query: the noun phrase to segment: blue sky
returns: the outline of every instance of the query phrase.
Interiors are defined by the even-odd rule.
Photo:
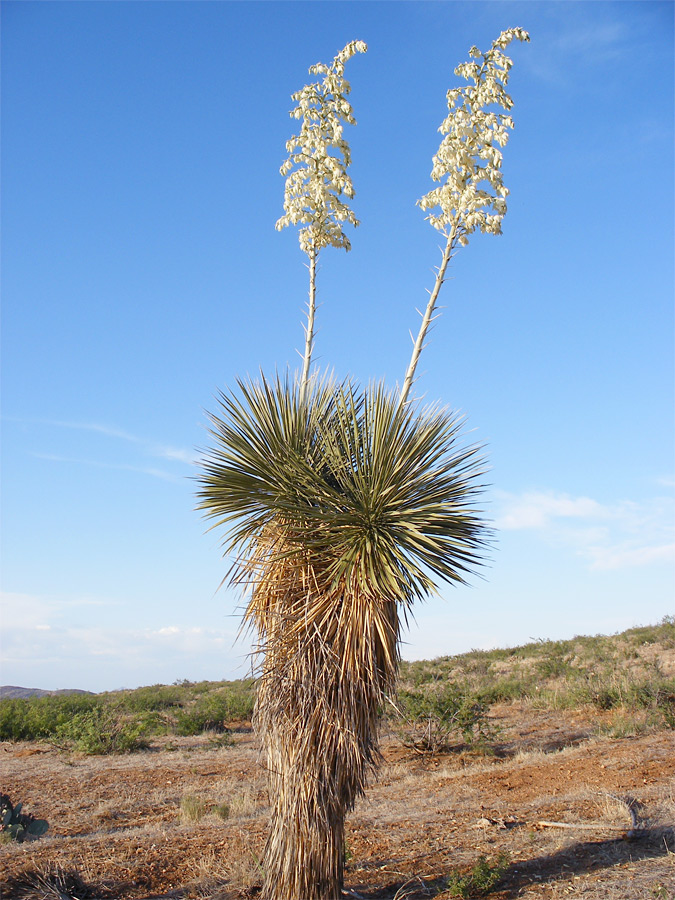
[[[410,340],[440,257],[438,237],[414,202],[426,192],[447,90],[461,83],[452,73],[474,43],[485,50],[504,27],[523,26],[532,43],[511,45],[515,129],[505,150],[504,177],[511,194],[502,237],[476,235],[455,259],[441,298],[444,310],[421,361],[417,392],[467,414],[467,440],[485,443],[492,469],[483,507],[499,532],[490,565],[465,588],[446,588],[418,610],[402,650],[408,659],[649,624],[675,612],[673,466],[673,3],[650,2],[212,2],[2,2],[3,590],[2,684],[102,690],[159,682],[247,675],[249,643],[237,639],[239,597],[219,585],[228,566],[195,507],[194,460],[208,441],[205,410],[214,409],[216,392],[243,376],[297,365],[307,274],[294,230],[273,230],[282,209],[284,144],[294,131],[290,95],[308,80],[308,66],[331,59],[349,40],[365,40],[370,50],[347,63],[357,126],[349,129],[359,226],[349,254],[329,248],[319,261],[318,364],[366,382],[376,377],[401,383],[409,358]]]

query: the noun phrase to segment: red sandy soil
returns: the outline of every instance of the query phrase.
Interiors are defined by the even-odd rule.
[[[349,817],[347,831],[346,896],[383,900],[449,897],[446,878],[453,871],[468,872],[482,855],[493,861],[501,853],[509,853],[509,866],[490,896],[496,899],[581,897],[590,900],[675,900],[675,732],[663,730],[622,737],[597,736],[600,715],[590,710],[541,711],[523,703],[493,707],[491,717],[500,734],[491,754],[482,756],[459,747],[445,754],[421,755],[405,748],[393,735],[383,735],[384,763],[377,779]],[[251,729],[244,724],[234,733],[234,747],[218,747],[206,737],[159,739],[149,751],[114,757],[80,757],[40,744],[0,744],[0,791],[23,803],[25,811],[50,821],[49,833],[35,842],[0,844],[0,896],[5,900],[58,898],[54,885],[59,883],[62,897],[132,900],[167,897],[243,900],[258,894],[268,811],[264,773]],[[194,822],[181,818],[181,799],[198,796],[211,804],[229,804],[227,818],[211,813]]]

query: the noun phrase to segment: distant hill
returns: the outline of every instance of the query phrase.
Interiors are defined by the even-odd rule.
[[[73,689],[49,690],[44,690],[36,688],[27,688],[16,686],[0,686],[0,699],[21,699],[51,695],[74,694],[91,694],[92,692],[83,690]]]

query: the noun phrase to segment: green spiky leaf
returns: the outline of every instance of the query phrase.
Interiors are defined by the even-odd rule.
[[[304,403],[295,384],[278,378],[271,383],[262,376],[257,382],[241,382],[237,393],[221,394],[219,414],[211,416],[214,445],[204,458],[198,504],[224,533],[225,551],[247,559],[247,549],[272,522],[284,535],[284,553],[311,554],[327,571],[334,586],[339,584],[408,604],[434,590],[436,580],[463,582],[467,573],[478,566],[485,551],[486,529],[472,505],[484,467],[478,449],[460,444],[461,420],[441,408],[400,407],[396,397],[380,385],[362,393],[351,384],[315,379]]]

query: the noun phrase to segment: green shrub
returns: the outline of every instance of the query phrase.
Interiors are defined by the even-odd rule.
[[[501,853],[493,863],[488,862],[485,856],[481,856],[470,872],[463,875],[455,872],[450,875],[446,882],[446,889],[451,897],[466,898],[481,897],[490,893],[497,885],[502,878],[509,865],[509,858],[507,853]]]
[[[572,675],[572,669],[570,661],[564,655],[557,653],[552,653],[536,661],[535,669],[539,677],[546,679]]]
[[[417,691],[402,690],[398,693],[395,708],[397,712],[397,725],[404,742],[418,750],[433,752],[446,748],[452,735],[461,736],[467,744],[483,744],[494,735],[487,718],[488,708],[480,696],[467,691],[457,684],[448,683],[439,690]]]
[[[64,694],[39,697],[0,700],[0,740],[38,740],[51,737],[55,734],[59,727],[66,723],[75,715],[92,710],[101,706],[101,701],[96,695],[82,694]]]
[[[143,687],[125,693],[119,700],[120,705],[125,709],[131,712],[157,712],[162,711],[180,706],[185,693],[177,686],[157,685]]]
[[[655,695],[655,701],[656,707],[662,717],[664,722],[668,728],[675,729],[675,682],[672,681],[658,686]]]
[[[538,685],[533,676],[510,675],[497,678],[480,686],[477,693],[486,705],[502,702],[510,702],[538,695]]]
[[[221,732],[225,730],[226,723],[251,718],[254,704],[254,694],[251,686],[235,687],[231,685],[201,696],[187,709],[179,709],[176,714],[176,732],[181,735],[194,735],[209,731]]]
[[[624,637],[637,645],[641,645],[657,643],[661,643],[670,648],[675,647],[675,616],[665,616],[659,625],[651,626],[644,626],[631,629],[624,633]]]
[[[626,711],[650,711],[668,727],[675,728],[675,679],[670,679],[648,673],[626,674],[608,670],[586,678],[582,683],[570,689],[570,696],[573,702],[580,704],[591,704],[604,710],[622,709]]]
[[[112,753],[127,753],[147,748],[147,742],[142,736],[144,731],[142,722],[131,719],[116,708],[98,708],[74,716],[56,730],[56,740],[63,742],[71,748],[90,755],[102,755]]]
[[[29,733],[29,727],[27,722],[28,700],[5,699],[0,702],[0,740],[7,741],[27,740],[34,739],[35,735]]]

